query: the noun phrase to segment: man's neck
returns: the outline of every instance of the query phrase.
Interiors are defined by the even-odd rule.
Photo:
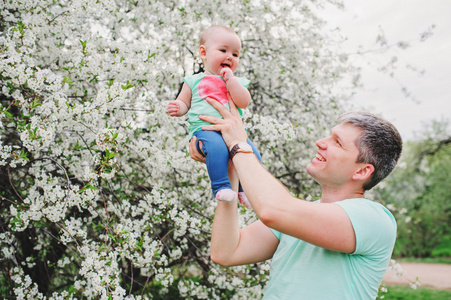
[[[353,189],[349,188],[340,187],[342,188],[326,187],[322,187],[321,203],[331,203],[344,200],[347,199],[359,198],[363,198],[364,197],[364,193],[363,189],[359,188],[358,189],[352,188]]]

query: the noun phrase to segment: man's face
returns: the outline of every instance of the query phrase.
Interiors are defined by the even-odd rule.
[[[325,186],[340,187],[351,181],[353,175],[361,164],[356,163],[359,151],[354,143],[361,133],[360,128],[347,124],[341,124],[331,129],[331,135],[316,142],[318,149],[317,155],[307,167],[307,172],[324,188]]]

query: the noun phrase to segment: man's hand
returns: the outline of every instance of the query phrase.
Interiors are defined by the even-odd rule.
[[[204,126],[202,129],[205,130],[216,131],[220,131],[227,146],[229,150],[235,145],[241,142],[247,142],[247,135],[243,124],[238,111],[229,93],[228,95],[229,101],[230,111],[219,102],[211,98],[206,98],[205,100],[216,109],[222,115],[224,119],[217,118],[210,116],[200,115],[199,118],[203,120],[213,124],[213,125]]]
[[[204,155],[198,151],[197,146],[196,147],[197,140],[196,136],[193,136],[189,144],[189,150],[191,158],[199,162],[206,163],[206,159],[205,155]],[[202,149],[202,143],[203,142],[199,141],[199,148]]]

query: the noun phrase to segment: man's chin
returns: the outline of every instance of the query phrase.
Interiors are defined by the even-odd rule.
[[[316,180],[314,181],[317,181],[319,173],[318,175],[318,171],[320,171],[311,163],[307,165],[306,170],[309,175],[314,179]]]
[[[314,175],[314,166],[313,168],[312,163],[311,163],[307,165],[306,170],[308,174],[314,178],[315,178]]]
[[[311,162],[306,166],[306,170],[310,175],[310,171],[311,173],[315,168],[312,162]]]

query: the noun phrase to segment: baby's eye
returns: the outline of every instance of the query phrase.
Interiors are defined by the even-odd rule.
[[[234,57],[238,57],[238,54],[233,54]]]
[[[224,49],[220,49],[221,52],[225,53],[227,51]]]

